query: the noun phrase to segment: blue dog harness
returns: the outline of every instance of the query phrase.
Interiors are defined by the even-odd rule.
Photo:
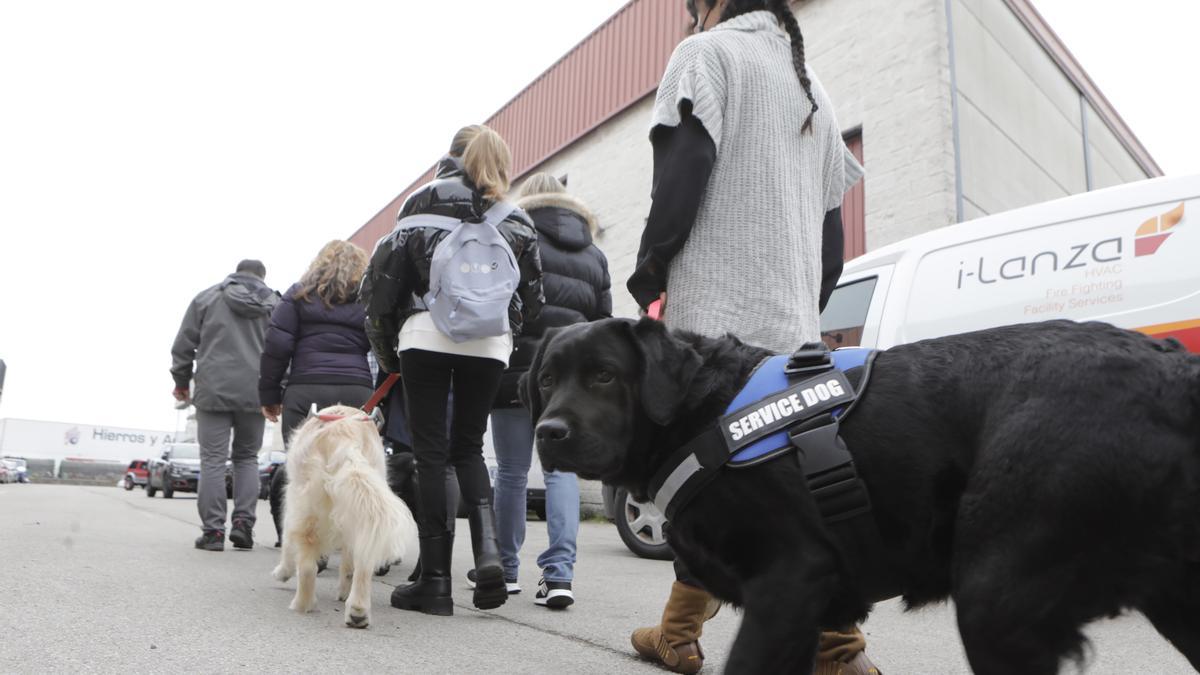
[[[677,450],[652,479],[648,489],[655,504],[670,519],[725,467],[733,469],[764,463],[794,450],[799,452],[806,478],[825,522],[836,522],[870,512],[870,499],[854,468],[853,459],[838,434],[838,424],[851,411],[867,383],[876,351],[853,347],[830,352],[822,343],[809,343],[791,355],[775,355],[763,360],[715,426],[706,430]],[[845,371],[861,367],[865,369],[857,390],[849,384]]]
[[[840,349],[831,352],[821,343],[809,343],[793,354],[764,358],[719,421],[674,452],[649,483],[649,493],[656,506],[670,519],[723,470],[756,465],[796,451],[808,487],[828,532],[832,535],[863,597],[872,602],[898,596],[904,587],[889,564],[888,551],[874,517],[866,486],[857,473],[854,461],[838,430],[867,388],[877,351],[859,348]],[[857,390],[851,386],[844,372],[861,367]]]

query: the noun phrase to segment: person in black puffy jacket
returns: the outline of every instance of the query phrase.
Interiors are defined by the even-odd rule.
[[[526,326],[517,343],[491,414],[491,430],[498,466],[495,487],[497,533],[507,586],[511,594],[518,591],[518,554],[525,537],[527,475],[530,469],[533,449],[532,424],[528,411],[521,406],[517,394],[517,381],[526,370],[546,329],[612,317],[611,283],[606,256],[592,241],[598,229],[594,215],[580,200],[567,193],[563,185],[550,174],[536,174],[526,179],[518,205],[532,218],[539,237],[546,302],[539,319]],[[536,561],[542,572],[534,603],[551,608],[564,608],[574,603],[572,584],[579,519],[579,485],[573,473],[545,472],[546,510],[549,545]]]
[[[416,583],[394,590],[390,604],[401,609],[444,615],[453,613],[449,574],[453,537],[447,526],[446,466],[453,465],[468,515],[475,561],[476,580],[473,601],[478,609],[494,609],[508,599],[496,539],[491,485],[481,452],[488,414],[517,337],[525,324],[537,321],[543,305],[542,274],[537,235],[527,214],[515,207],[496,228],[516,258],[520,279],[508,305],[508,332],[457,342],[443,332],[421,300],[429,292],[432,255],[448,234],[445,229],[408,222],[380,240],[362,282],[362,293],[367,306],[366,332],[382,369],[401,373],[416,466],[421,575]],[[400,210],[399,220],[418,214],[447,216],[461,222],[479,222],[493,205],[504,200],[510,184],[511,154],[505,141],[488,127],[477,125],[460,129],[452,143],[450,155],[440,163],[436,179],[415,191]],[[447,404],[453,391],[449,435],[447,431]]]
[[[364,251],[349,241],[335,240],[324,245],[300,281],[287,290],[271,316],[260,361],[259,396],[262,414],[273,423],[282,419],[282,435],[286,447],[293,432],[306,418],[313,403],[319,409],[338,404],[360,407],[368,401],[373,391],[371,373],[367,359],[369,344],[363,328],[365,308],[359,301],[358,284],[367,265],[367,257]],[[280,465],[273,475],[269,493],[271,510],[278,536],[282,536],[283,492],[286,481],[286,468]]]

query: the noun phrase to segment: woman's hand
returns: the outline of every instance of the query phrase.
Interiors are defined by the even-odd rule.
[[[665,291],[660,293],[659,298],[647,307],[646,314],[649,318],[656,320],[663,320],[665,316],[667,295]]]
[[[275,404],[277,405],[262,406],[261,411],[264,417],[271,422],[277,422],[282,412],[282,404]]]

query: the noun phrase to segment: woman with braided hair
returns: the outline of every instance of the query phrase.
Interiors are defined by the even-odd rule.
[[[677,45],[658,89],[650,133],[654,157],[652,203],[628,290],[643,308],[658,300],[668,326],[715,337],[731,332],[747,343],[784,353],[819,339],[819,314],[842,270],[843,236],[840,207],[845,191],[861,177],[861,169],[845,147],[829,98],[805,61],[804,39],[788,0],[685,0],[697,32]],[[678,673],[695,673],[703,664],[699,641],[704,622],[714,614],[718,604],[677,560],[675,582],[659,625],[634,631],[631,642],[640,655]],[[822,634],[816,668],[818,675],[878,674],[864,653],[865,642],[857,628]]]

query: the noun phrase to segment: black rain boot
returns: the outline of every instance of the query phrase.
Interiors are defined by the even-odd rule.
[[[453,536],[443,535],[419,538],[420,552],[419,558],[422,571],[419,580],[412,584],[396,588],[391,595],[391,605],[398,609],[417,611],[431,615],[448,616],[453,614],[451,587],[450,566],[453,543]]]
[[[476,584],[473,597],[473,604],[480,609],[494,609],[504,605],[508,595],[498,548],[494,511],[491,504],[486,502],[470,506],[468,512],[475,563]]]
[[[458,498],[459,488],[456,474],[451,466],[446,468],[447,521],[446,526],[452,539],[455,533],[456,518],[458,511]],[[411,582],[415,582],[420,578],[422,566],[419,558],[417,563],[407,579]],[[413,504],[419,504],[417,496],[417,483],[414,472],[414,478],[411,482],[412,486],[411,494],[413,499]]]

